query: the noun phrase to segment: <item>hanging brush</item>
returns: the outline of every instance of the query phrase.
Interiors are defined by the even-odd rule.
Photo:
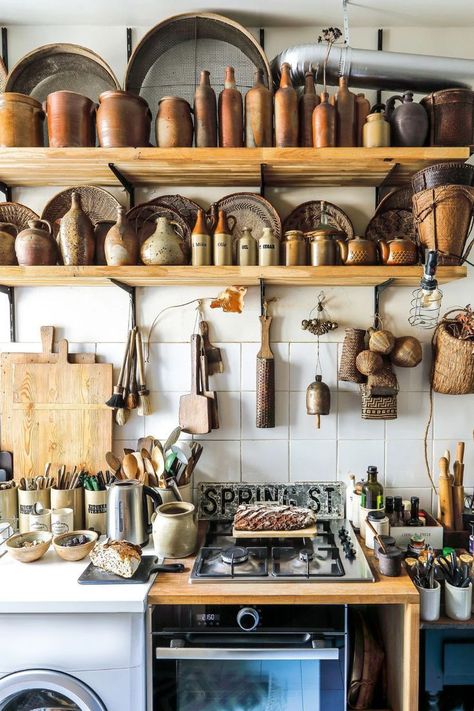
[[[134,328],[130,345],[130,368],[128,392],[126,400],[126,406],[130,411],[136,409],[138,405],[138,390],[136,374],[137,364],[136,341],[137,328]]]
[[[122,385],[123,406],[117,409],[115,415],[115,420],[118,426],[123,426],[127,421],[131,412],[127,408],[128,384],[130,379],[131,367],[131,350],[132,340],[134,340],[134,331],[133,328],[130,332],[128,342],[128,347]]]
[[[146,387],[143,347],[141,334],[139,329],[137,329],[136,336],[136,352],[138,367],[138,373],[139,385],[138,392],[139,402],[137,412],[138,415],[143,416],[151,415],[151,404],[149,395],[149,391]]]
[[[128,337],[121,368],[118,379],[117,384],[113,389],[113,395],[106,403],[106,405],[114,409],[122,408],[125,407],[124,394],[124,388],[125,374],[127,363],[131,337],[131,332],[130,330]]]

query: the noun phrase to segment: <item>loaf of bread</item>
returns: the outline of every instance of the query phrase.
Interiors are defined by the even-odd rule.
[[[254,504],[252,505],[240,505],[237,509],[234,518],[234,528],[238,530],[263,531],[273,530],[278,531],[288,531],[306,528],[316,523],[316,517],[313,511],[307,508],[293,506],[277,505]]]
[[[108,539],[102,543],[97,543],[90,554],[91,561],[97,567],[109,572],[125,578],[131,578],[134,574],[139,566],[141,561],[141,547],[125,541],[120,541]]]

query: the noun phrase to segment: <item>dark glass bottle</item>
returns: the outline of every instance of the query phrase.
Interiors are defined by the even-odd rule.
[[[408,521],[408,526],[422,526],[423,523],[419,517],[419,497],[413,495],[410,500],[411,507],[410,508],[410,517]]]
[[[389,520],[391,526],[392,524],[393,526],[394,505],[394,501],[393,496],[387,496],[385,499],[385,512]]]
[[[393,523],[390,525],[396,526],[400,526],[404,525],[403,514],[404,507],[403,506],[403,501],[401,496],[394,496],[394,502]]]
[[[377,480],[377,473],[378,475],[377,467],[373,466],[369,466],[367,471],[368,479],[364,483],[362,491],[361,507],[368,509],[382,509],[384,504],[383,497],[383,487]]]

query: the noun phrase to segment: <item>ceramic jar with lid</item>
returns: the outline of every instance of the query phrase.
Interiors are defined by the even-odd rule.
[[[71,205],[70,209],[64,216],[60,222],[58,242],[64,266],[84,266],[93,264],[95,248],[94,229],[91,221],[86,213],[82,210],[80,193],[73,192],[71,198]]]
[[[243,227],[241,236],[238,240],[236,250],[236,257],[237,265],[242,266],[257,266],[257,245],[256,241],[252,235],[252,231],[251,228]]]
[[[99,145],[106,148],[121,147],[142,147],[150,145],[150,132],[152,115],[147,103],[141,96],[126,91],[116,90],[110,90],[100,94],[96,120]]]
[[[192,251],[191,261],[193,266],[209,266],[212,262],[212,243],[206,222],[206,216],[204,210],[199,209],[197,215],[196,221],[191,236],[191,253]]]
[[[363,128],[363,146],[368,148],[377,147],[386,147],[390,146],[390,125],[386,119],[384,114],[385,106],[382,104],[377,104],[372,109],[372,113],[368,114],[366,121]]]
[[[214,231],[213,240],[213,262],[215,266],[231,266],[233,262],[233,239],[232,232],[235,227],[236,221],[235,217],[232,215],[227,216],[224,210],[219,210],[217,224]]]
[[[258,241],[258,266],[277,266],[279,263],[279,254],[280,244],[279,240],[275,235],[272,228],[267,227],[263,229],[262,234]]]
[[[43,147],[43,128],[44,114],[41,103],[30,96],[15,92],[0,93],[0,147]]]
[[[21,231],[16,238],[15,245],[15,251],[19,266],[55,266],[58,260],[58,245],[53,235],[51,226],[48,221],[37,219],[28,222],[28,228]]]
[[[175,265],[182,265],[186,263],[186,246],[181,227],[179,224],[163,216],[156,217],[155,229],[152,234],[143,242],[140,252],[142,261],[146,265],[158,265],[162,266]]]
[[[18,264],[15,251],[15,240],[19,229],[13,223],[0,222],[0,266],[10,266]]]
[[[356,236],[348,241],[336,240],[339,247],[341,260],[346,265],[374,265],[377,261],[377,247],[375,242],[366,239],[359,236]]]
[[[378,247],[380,254],[381,263],[391,266],[404,265],[412,265],[416,264],[418,260],[417,247],[413,241],[407,238],[397,237],[387,242],[383,239],[378,240]]]
[[[158,147],[166,148],[185,147],[191,147],[193,139],[193,125],[190,105],[185,99],[175,96],[166,96],[159,100],[158,110],[156,120],[156,143]]]
[[[284,233],[284,238],[281,243],[281,263],[286,266],[305,266],[307,263],[307,245],[305,237],[302,231],[298,230],[289,230]]]
[[[108,266],[129,266],[136,265],[138,260],[138,240],[135,231],[126,216],[126,212],[124,207],[120,206],[117,212],[117,222],[109,229],[105,238],[104,247],[106,261]]]
[[[92,147],[96,145],[96,105],[88,97],[72,91],[63,90],[50,93],[43,105],[47,118],[48,134],[50,147]]]

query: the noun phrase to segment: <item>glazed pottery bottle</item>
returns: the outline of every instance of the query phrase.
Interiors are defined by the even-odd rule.
[[[243,147],[243,111],[242,94],[237,90],[233,67],[227,66],[225,72],[225,77],[224,90],[219,94],[218,106],[219,128],[219,145],[222,147]]]
[[[319,96],[316,94],[313,75],[313,72],[306,72],[305,76],[304,93],[300,96],[299,103],[299,129],[300,145],[304,147],[313,147],[312,121],[312,117],[314,109],[320,102]]]
[[[257,263],[257,244],[254,238],[253,239],[251,228],[246,227],[242,229],[242,234],[237,243],[237,264],[240,266],[255,266]]]
[[[52,233],[52,229],[50,223],[45,220],[33,220],[28,222],[28,228],[20,232],[17,237],[15,243],[15,251],[19,266],[51,266],[56,265],[58,258],[58,248],[57,243]]]
[[[291,67],[288,63],[284,63],[281,67],[281,75],[279,88],[275,94],[275,145],[278,147],[298,147],[298,104],[297,93],[292,84],[291,77]]]
[[[95,250],[95,256],[94,261],[95,265],[106,265],[107,263],[105,256],[105,239],[110,228],[115,224],[113,220],[99,220],[94,226]]]
[[[195,143],[196,147],[213,147],[217,146],[217,116],[216,95],[210,83],[210,72],[206,70],[202,70],[200,74],[200,82],[195,91],[194,98],[194,113]]]
[[[181,228],[179,224],[163,216],[159,216],[156,220],[155,230],[142,244],[140,252],[142,261],[146,265],[157,265],[161,266],[178,265],[182,265],[186,263],[186,247]]]
[[[386,107],[382,104],[377,104],[372,109],[372,113],[369,114],[363,129],[363,143],[364,147],[386,147],[390,146],[390,125],[386,120],[383,112]]]
[[[206,223],[206,216],[204,210],[199,209],[197,215],[196,222],[191,235],[192,265],[195,266],[207,266],[212,264],[212,243]]]
[[[279,255],[280,243],[279,239],[275,236],[272,228],[264,228],[261,236],[258,241],[258,262],[259,266],[277,266],[279,263]]]
[[[356,117],[356,134],[357,146],[363,146],[363,127],[365,124],[367,117],[370,112],[370,102],[366,98],[364,93],[360,93],[356,95],[355,109]]]
[[[233,241],[232,232],[235,225],[235,219],[232,215],[227,218],[226,214],[223,210],[219,210],[217,223],[213,237],[213,262],[215,266],[227,266],[232,265],[233,259]],[[233,227],[229,224],[233,220]]]
[[[334,106],[329,103],[329,94],[322,91],[320,104],[316,106],[313,112],[313,144],[315,148],[332,147],[336,146],[336,111]]]
[[[65,266],[76,266],[93,265],[95,246],[93,225],[87,214],[82,210],[80,194],[73,191],[71,198],[71,207],[61,220],[59,230],[58,241],[63,262]]]
[[[158,109],[156,120],[156,143],[158,147],[168,148],[181,147],[188,147],[192,146],[193,134],[193,125],[191,115],[191,108],[187,101],[177,96],[167,96],[160,99]]]
[[[264,75],[262,69],[258,69],[255,73],[255,79],[253,87],[248,91],[245,97],[245,143],[246,147],[271,147],[273,135],[273,93],[264,85],[263,80]]]
[[[13,223],[0,222],[0,266],[11,266],[17,264],[17,259],[15,251],[15,239],[19,230]]]
[[[336,145],[342,147],[351,147],[355,145],[355,103],[356,95],[348,89],[347,77],[341,76],[339,79],[339,88],[335,96],[336,120]]]
[[[427,135],[429,126],[427,113],[422,105],[413,101],[413,92],[407,91],[401,96],[397,95],[389,98],[386,104],[386,117],[390,123],[391,129],[391,142],[393,146],[419,147],[424,145]],[[395,108],[395,101],[400,101],[401,105]]]
[[[112,266],[129,266],[136,265],[138,260],[138,240],[136,236],[135,231],[126,216],[124,207],[119,207],[117,211],[117,221],[109,230],[105,238],[104,248],[107,265]]]

